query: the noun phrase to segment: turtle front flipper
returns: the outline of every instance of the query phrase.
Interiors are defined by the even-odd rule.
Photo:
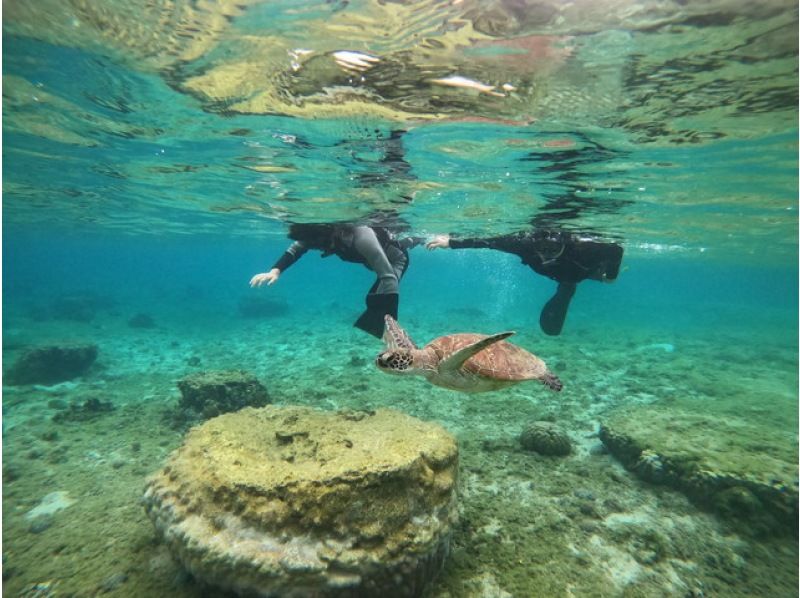
[[[411,339],[407,332],[401,328],[395,319],[391,316],[387,314],[384,319],[385,323],[383,338],[386,348],[390,350],[395,349],[417,349],[417,347]]]
[[[463,364],[471,357],[493,344],[512,336],[515,332],[509,331],[488,336],[465,347],[455,352],[439,363],[439,371],[454,371],[460,369]]]

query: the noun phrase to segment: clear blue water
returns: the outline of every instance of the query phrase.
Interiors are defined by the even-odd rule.
[[[144,481],[182,440],[160,417],[177,402],[176,380],[197,371],[242,368],[260,377],[276,404],[337,408],[391,407],[444,425],[461,443],[461,526],[454,531],[452,555],[430,595],[796,596],[798,266],[797,175],[797,7],[776,2],[756,7],[731,2],[610,4],[526,2],[356,2],[74,4],[6,4],[3,25],[3,367],[6,373],[27,349],[54,342],[92,342],[100,349],[90,372],[60,385],[4,385],[3,584],[9,595],[201,596],[202,588],[168,555],[138,503]],[[547,338],[538,327],[539,311],[556,286],[507,254],[486,250],[411,250],[411,265],[401,285],[400,320],[420,345],[447,332],[517,330],[516,342],[545,359],[566,386],[557,397],[527,386],[471,397],[432,387],[420,379],[389,379],[371,366],[382,343],[352,328],[374,276],[363,267],[310,252],[270,288],[250,289],[247,282],[284,252],[290,222],[359,222],[377,211],[392,211],[412,235],[491,236],[538,226],[587,233],[625,247],[620,275],[614,283],[581,282],[561,336]],[[795,519],[759,528],[770,507],[704,505],[677,486],[643,482],[598,446],[597,427],[626,416],[668,458],[690,457],[757,484],[786,484]],[[545,418],[562,425],[577,447],[569,458],[556,461],[522,452],[516,439],[523,425]],[[109,401],[115,412],[64,424],[53,417],[90,396]],[[75,502],[44,520],[27,516],[52,491],[64,491]],[[380,58],[365,72],[336,65],[334,53],[342,49]],[[239,305],[254,298],[274,300],[275,314],[244,318]],[[494,95],[434,82],[455,74],[492,87]],[[151,315],[157,327],[140,330],[129,324],[135,314]],[[674,433],[650,433],[656,415],[674,423]],[[63,305],[76,297],[85,317],[75,319]],[[679,427],[686,417],[703,418],[701,430]]]

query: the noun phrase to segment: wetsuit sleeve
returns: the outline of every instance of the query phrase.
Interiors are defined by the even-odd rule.
[[[450,238],[449,245],[451,249],[474,248],[485,248],[494,249],[495,247],[492,242],[492,239],[458,239]]]
[[[277,269],[283,272],[298,260],[306,253],[307,249],[301,242],[295,241],[290,246],[275,263],[272,268]]]
[[[397,244],[401,249],[406,250],[413,248],[426,242],[426,237],[405,237],[398,240]]]

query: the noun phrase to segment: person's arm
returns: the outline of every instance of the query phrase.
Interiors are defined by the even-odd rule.
[[[250,282],[250,287],[259,287],[265,284],[270,285],[274,284],[280,276],[280,274],[293,264],[308,250],[300,241],[295,241],[280,257],[269,272],[260,273],[253,276]]]
[[[450,248],[454,249],[471,248],[481,248],[498,249],[497,243],[497,239],[458,239],[452,238],[448,235],[438,235],[426,244],[427,249],[431,250],[439,248]]]
[[[479,248],[498,249],[494,239],[479,239],[475,238],[471,239],[457,239],[449,238],[449,247],[453,249],[472,248]]]
[[[440,248],[450,248],[450,239],[449,235],[436,235],[433,239],[426,244],[426,248],[429,250]]]

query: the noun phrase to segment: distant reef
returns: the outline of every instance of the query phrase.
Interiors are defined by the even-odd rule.
[[[285,315],[289,310],[289,305],[285,301],[261,295],[249,294],[241,297],[238,303],[238,313],[240,317],[256,319],[277,317]]]
[[[85,374],[96,360],[98,353],[98,348],[95,344],[77,343],[63,343],[43,345],[29,348],[19,356],[13,364],[5,373],[6,382],[13,385],[33,384],[50,385],[70,380]]]

